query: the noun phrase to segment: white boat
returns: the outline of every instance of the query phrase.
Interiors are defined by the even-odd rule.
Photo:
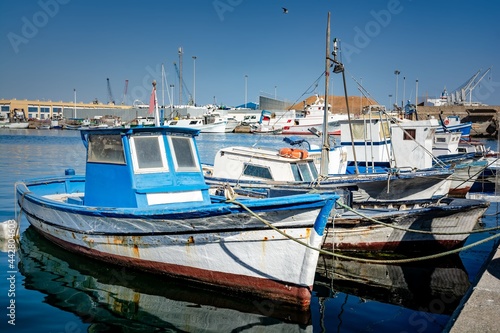
[[[165,123],[166,126],[179,127],[184,127],[189,128],[196,129],[203,133],[227,133],[227,128],[228,120],[220,115],[219,113],[215,112],[211,113],[207,113],[201,117],[191,118],[184,118],[167,120]]]
[[[172,126],[138,127],[129,128],[91,129],[80,131],[83,143],[87,149],[86,175],[75,175],[73,169],[66,169],[65,174],[16,182],[17,201],[28,221],[39,233],[62,248],[106,262],[183,279],[192,282],[248,294],[261,298],[270,298],[301,309],[307,309],[310,303],[318,252],[304,245],[319,248],[329,215],[338,196],[331,194],[304,194],[265,199],[228,200],[224,197],[210,195],[209,189],[204,180],[195,140],[198,130]]]
[[[304,106],[304,110],[290,110],[279,113],[272,113],[266,110],[262,110],[261,117],[258,124],[254,124],[254,131],[262,133],[281,130],[281,133],[287,135],[309,135],[312,133],[319,133],[323,131],[323,127],[325,107],[325,101],[316,94],[316,100],[312,104]],[[340,120],[348,120],[347,114],[334,114],[330,112],[331,107],[328,105],[327,117],[328,131],[333,132],[338,129]]]
[[[235,118],[231,117],[227,117],[227,121],[225,131],[227,133],[232,133],[239,124],[240,126],[240,122]]]
[[[312,133],[321,133],[323,124],[323,116],[325,112],[325,101],[316,94],[316,100],[311,104],[305,106],[304,110],[296,111],[293,124],[287,124],[283,126],[282,134],[287,135],[309,135]],[[328,124],[327,129],[330,134],[335,132],[340,129],[340,122],[348,119],[347,114],[335,114],[331,113],[331,106],[328,104],[327,119]]]
[[[24,112],[24,109],[19,109],[15,108],[10,111],[9,117],[7,120],[5,117],[1,120],[0,121],[0,127],[8,128],[13,129],[26,129],[29,127],[29,123]]]
[[[475,157],[474,153],[466,155],[458,151],[462,136],[461,132],[448,132],[436,133],[440,126],[437,119],[430,119],[415,121],[411,120],[390,118],[384,113],[369,113],[364,118],[353,120],[349,123],[345,122],[341,123],[341,146],[347,148],[348,171],[352,173],[356,166],[360,172],[374,172],[391,169],[413,169],[418,170],[434,168],[450,168],[455,173],[450,178],[449,194],[454,196],[463,197],[470,191],[471,187],[481,172],[481,167],[485,168],[487,163],[474,161]]]
[[[304,149],[283,148],[277,149],[232,146],[220,149],[216,155],[212,165],[204,165],[205,179],[211,185],[228,184],[235,187],[250,188],[262,188],[277,187],[284,188],[333,190],[341,187],[353,190],[355,194],[352,200],[359,201],[373,200],[378,202],[398,200],[400,201],[437,199],[447,195],[451,183],[449,179],[453,172],[447,169],[433,169],[414,171],[410,170],[393,173],[388,172],[351,174],[342,173],[330,174],[326,177],[318,177],[319,173],[317,167],[320,162],[320,151],[308,151]],[[332,149],[329,154],[330,158],[328,170],[335,171],[346,170],[346,156],[342,149]]]
[[[325,249],[334,249],[344,251],[395,252],[401,253],[420,252],[438,252],[458,248],[463,245],[489,206],[489,202],[484,200],[456,198],[444,198],[436,202],[414,201],[403,203],[393,202],[395,204],[359,203],[354,206],[355,210],[345,212],[335,219],[335,227],[327,230],[327,234],[323,245]],[[383,223],[373,223],[377,221]]]
[[[294,155],[283,156],[286,150],[281,151],[251,147],[228,147],[222,149],[217,153],[214,165],[204,167],[206,182],[215,188],[215,193],[229,185],[240,195],[270,197],[293,193],[335,191],[339,194],[342,188],[348,191],[338,202],[338,206],[335,210],[335,225],[328,224],[328,234],[322,246],[328,250],[334,249],[364,251],[412,251],[456,248],[463,244],[481,216],[488,207],[488,201],[447,198],[454,171],[436,169],[425,172],[403,172],[396,175],[371,173],[335,175],[330,175],[326,178],[318,177],[315,160],[306,150],[298,149],[285,153]],[[422,234],[395,228],[424,230],[430,233]],[[447,232],[450,234],[436,235],[432,232]],[[342,208],[341,202],[351,208]],[[385,225],[373,223],[381,220]],[[339,167],[332,164],[330,168]]]
[[[5,128],[14,129],[27,129],[29,126],[29,122],[25,121],[21,121],[17,122],[10,122],[2,126]]]
[[[67,118],[62,126],[63,129],[70,130],[77,130],[82,129],[89,128],[90,124],[91,124],[89,119],[83,118]]]

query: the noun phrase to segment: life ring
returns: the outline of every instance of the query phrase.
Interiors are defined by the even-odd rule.
[[[449,124],[449,120],[447,118],[444,122],[445,125],[448,125]]]
[[[301,149],[285,148],[281,148],[279,151],[279,156],[288,158],[299,159],[304,159],[308,157],[308,152],[305,150]]]

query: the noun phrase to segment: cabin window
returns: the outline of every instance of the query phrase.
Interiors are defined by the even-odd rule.
[[[435,137],[435,142],[438,143],[444,143],[446,142],[446,138],[444,137]]]
[[[193,139],[189,137],[174,136],[170,136],[169,139],[174,159],[174,164],[177,171],[200,171],[197,160],[197,154],[193,143]]]
[[[318,174],[317,169],[313,161],[309,161],[308,163],[313,179],[317,179],[318,178]]]
[[[380,132],[380,139],[385,139],[390,137],[390,123],[387,121],[385,121],[381,123]]]
[[[405,129],[403,133],[403,140],[414,140],[416,137],[416,129]]]
[[[143,136],[138,135],[131,137],[130,145],[132,156],[132,161],[135,173],[147,173],[168,171],[168,167],[163,139],[163,136],[159,135]]]
[[[314,180],[311,175],[308,164],[304,163],[299,163],[298,165],[302,178],[303,181],[307,181],[309,182]]]
[[[310,182],[315,180],[317,177],[317,171],[312,161],[311,162],[305,163],[294,163],[290,164],[294,178],[295,181],[306,181]]]
[[[245,163],[243,171],[243,175],[251,176],[260,178],[273,180],[273,178],[269,168],[261,166],[249,164]]]
[[[120,164],[125,164],[124,152],[121,135],[108,135],[90,134],[88,141],[88,161],[91,162],[103,163]]]

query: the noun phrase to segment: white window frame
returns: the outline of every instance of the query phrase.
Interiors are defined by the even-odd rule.
[[[194,140],[192,137],[178,136],[168,136],[168,140],[176,172],[198,172],[200,171],[200,167],[198,159],[197,151],[194,145]],[[179,167],[177,160],[177,157],[174,148],[172,140],[172,138],[179,139],[188,140],[189,142],[192,155],[194,158],[195,166],[193,167]]]
[[[133,169],[135,174],[141,174],[154,173],[169,172],[168,162],[166,157],[166,153],[165,148],[163,135],[159,134],[157,135],[151,135],[145,136],[137,135],[131,136],[130,141],[130,146],[131,154]],[[146,168],[140,168],[138,163],[137,152],[135,145],[135,138],[144,138],[146,137],[150,138],[152,137],[156,137],[159,145],[162,164],[162,167]]]

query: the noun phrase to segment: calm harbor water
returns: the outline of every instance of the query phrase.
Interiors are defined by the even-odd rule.
[[[273,302],[236,298],[218,291],[201,290],[165,278],[105,264],[63,251],[39,236],[21,215],[21,238],[16,255],[15,274],[10,271],[7,251],[0,251],[0,332],[151,332],[155,331],[210,332],[246,331],[321,332],[441,332],[478,274],[495,244],[489,242],[439,261],[402,265],[363,264],[321,256],[319,263],[311,308],[307,313],[289,312]],[[77,173],[83,173],[85,153],[78,131],[9,130],[0,128],[0,222],[17,217],[14,202],[14,183],[25,178],[63,174],[65,168],[74,168]],[[250,145],[274,147],[285,146],[281,136],[261,136],[245,134],[201,134],[197,139],[202,162],[211,163],[215,152],[224,145]],[[488,196],[492,202],[480,226],[492,227],[500,224],[498,197]],[[8,323],[12,311],[6,308],[15,300],[15,326]],[[490,234],[470,235],[467,245]],[[497,149],[497,141],[485,141],[488,146]]]

